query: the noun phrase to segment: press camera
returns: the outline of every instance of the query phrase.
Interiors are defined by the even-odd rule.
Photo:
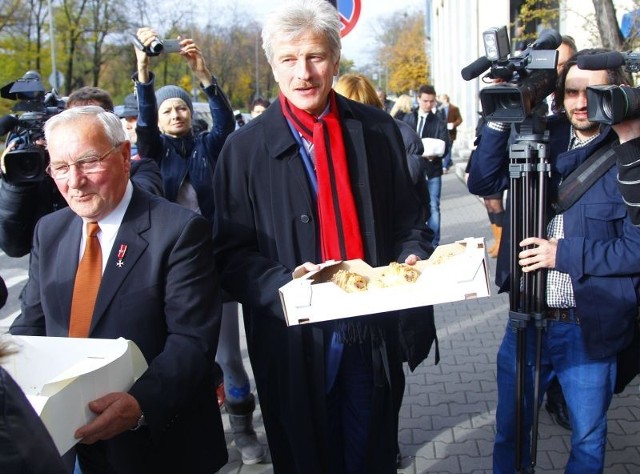
[[[461,71],[463,79],[470,80],[477,77],[490,68],[490,72],[484,77],[502,82],[480,90],[480,98],[485,120],[513,123],[520,123],[530,116],[535,107],[554,91],[557,78],[556,68],[558,53],[556,49],[561,43],[562,37],[554,30],[546,30],[541,33],[540,37],[519,54],[512,55],[507,27],[491,28],[482,33],[486,55],[473,62]]]
[[[587,87],[587,105],[588,119],[593,122],[609,124],[616,124],[628,119],[640,117],[640,89],[627,86],[609,85],[600,85]],[[578,59],[577,65],[582,69],[596,70],[616,68],[624,65],[627,72],[636,73],[640,71],[640,53],[627,52],[623,53],[617,52],[610,52],[588,56],[584,56]]]
[[[8,134],[6,146],[14,146],[5,156],[5,168],[4,179],[8,182],[14,184],[39,182],[45,178],[45,172],[49,159],[48,154],[44,146],[38,142],[44,139],[43,127],[48,118],[64,110],[64,102],[58,96],[55,90],[46,92],[41,82],[39,73],[29,70],[23,77],[0,88],[0,97],[18,102],[11,110],[21,115],[6,115],[0,119],[0,136]]]

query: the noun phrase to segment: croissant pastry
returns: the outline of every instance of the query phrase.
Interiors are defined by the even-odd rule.
[[[340,270],[332,276],[331,281],[342,289],[347,292],[358,292],[367,290],[367,282],[365,278],[361,275],[344,270]]]
[[[419,277],[419,273],[413,266],[403,263],[391,262],[381,275],[385,286],[394,286],[409,283],[415,283]]]

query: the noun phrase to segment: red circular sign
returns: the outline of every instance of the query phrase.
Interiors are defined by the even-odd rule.
[[[337,7],[342,25],[341,32],[341,37],[345,37],[355,26],[359,18],[361,10],[361,0],[337,0]]]

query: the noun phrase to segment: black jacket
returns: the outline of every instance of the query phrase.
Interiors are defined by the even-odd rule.
[[[0,471],[4,474],[19,474],[23,473],[36,474],[66,474],[66,469],[50,435],[20,388],[7,372],[0,367]]]
[[[290,281],[292,269],[306,261],[318,261],[318,219],[316,202],[295,140],[283,115],[280,103],[276,101],[261,115],[229,136],[221,153],[214,176],[216,209],[214,240],[216,258],[224,288],[243,305],[248,346],[276,472],[326,473],[328,469],[324,372],[325,345],[333,327],[320,324],[287,327],[278,292],[279,288]],[[400,133],[393,119],[383,111],[338,96],[337,100],[354,199],[360,223],[366,261],[373,266],[387,265],[391,261],[403,261],[411,252],[426,258],[432,250],[418,200],[411,185]],[[370,350],[377,384],[373,396],[374,416],[369,430],[377,434],[367,456],[367,472],[395,472],[395,451],[397,431],[397,413],[393,397],[402,392],[402,361],[398,341],[398,313],[369,315],[386,333],[386,351]],[[429,332],[423,334],[420,345],[428,352],[435,339],[434,316],[422,308]],[[391,373],[389,383],[384,373],[385,363]]]
[[[443,157],[447,155],[450,150],[451,144],[446,122],[441,119],[440,116],[429,112],[422,130],[421,138],[436,138],[445,141],[445,151],[441,157],[437,157],[432,160],[425,160],[425,169],[427,177],[430,178],[442,176]],[[415,131],[418,123],[418,111],[413,111],[412,113],[404,115],[402,120],[411,126]]]

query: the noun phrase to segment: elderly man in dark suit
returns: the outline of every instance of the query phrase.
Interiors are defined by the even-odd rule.
[[[431,253],[418,198],[410,181],[402,139],[394,121],[386,112],[343,98],[332,91],[332,77],[338,74],[340,54],[340,21],[337,11],[327,0],[302,0],[281,6],[267,18],[262,33],[264,50],[280,89],[280,97],[261,115],[229,136],[220,155],[214,176],[215,205],[214,246],[224,288],[243,305],[248,344],[275,473],[396,472],[396,389],[401,382],[402,368],[398,337],[398,314],[388,313],[287,328],[277,290],[293,278],[318,268],[317,263],[327,260],[361,258],[373,266],[388,265],[392,260],[412,264]],[[421,340],[429,347],[433,334]]]
[[[191,211],[134,187],[129,180],[130,146],[118,117],[98,107],[86,106],[67,110],[47,121],[45,131],[51,161],[48,170],[69,207],[41,218],[36,228],[31,256],[28,283],[23,296],[22,315],[12,324],[11,333],[62,337],[123,338],[133,340],[140,348],[150,366],[127,392],[111,393],[89,403],[88,407],[97,417],[76,431],[78,460],[84,474],[96,472],[141,473],[213,473],[227,462],[227,454],[212,372],[220,321],[220,301],[217,276],[213,270],[211,236],[207,221]]]

